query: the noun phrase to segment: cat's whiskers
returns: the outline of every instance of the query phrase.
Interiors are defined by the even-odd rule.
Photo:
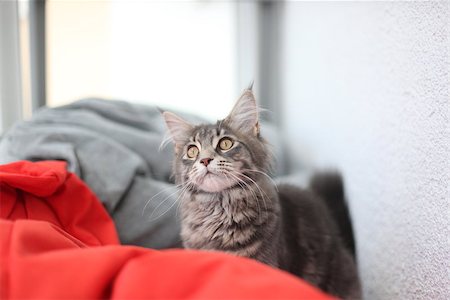
[[[163,189],[159,192],[153,196],[148,200],[144,206],[143,210],[142,211],[142,216],[144,216],[146,208],[147,208],[148,204],[152,202],[153,199],[162,193],[168,190],[173,189],[177,189],[182,187],[182,184],[178,184],[178,185],[168,187]]]
[[[228,165],[226,161],[220,161],[222,162],[218,165],[219,167],[217,169],[218,173],[223,174],[226,178],[226,179],[230,185],[231,184],[233,183],[233,180],[229,180],[231,179],[227,176],[227,173],[230,169],[232,172],[232,165],[228,163]]]
[[[191,182],[187,182],[186,185],[181,188],[179,198],[178,196],[177,200],[180,199],[182,200],[187,194],[189,192],[189,188],[192,187],[194,187],[194,184]],[[181,206],[182,201],[178,201],[178,206],[177,204],[176,212],[175,216],[177,217],[178,216],[178,212]]]
[[[192,180],[192,181],[197,182],[199,182],[199,179],[201,175],[202,172],[203,171],[195,166],[192,170],[192,176],[191,174]],[[202,181],[205,178],[201,178]]]
[[[227,173],[226,168],[221,168],[220,167],[219,172],[225,176],[227,181],[230,183],[232,182],[227,175]]]
[[[167,201],[171,199],[171,197],[179,192],[181,192],[179,190],[177,190],[164,198],[153,210],[148,219],[149,222],[151,222],[155,221],[164,215],[169,211],[170,211],[173,206],[177,203],[180,198],[180,195],[177,196],[177,197],[169,207],[168,209],[167,209],[161,214],[154,219],[152,219],[153,214],[156,212],[159,207]],[[177,185],[178,189],[181,185],[181,187],[181,191],[185,190],[186,189],[189,187],[189,184],[184,186],[183,187],[181,183],[180,185]]]
[[[154,219],[152,219],[153,214],[155,213],[162,204],[171,199],[171,197],[177,193],[178,193],[178,190],[173,193],[172,193],[164,198],[153,210],[148,218],[148,221],[153,222],[151,221],[155,221],[158,219],[170,210],[176,202],[177,200],[174,201],[169,207],[169,208],[160,215]]]
[[[259,204],[258,198],[255,192],[251,186],[246,182],[242,179],[237,176],[236,174],[240,174],[232,169],[232,172],[229,172],[228,174],[235,178],[240,186],[242,187],[242,189],[250,191],[251,194],[256,203],[258,210],[258,215],[260,219],[262,215],[262,213],[261,208]],[[248,202],[246,198],[246,202],[248,205]],[[245,186],[245,187],[241,185],[244,184]],[[248,188],[245,188],[246,187]]]
[[[224,174],[228,179],[228,175],[229,175],[235,178],[235,182],[244,190],[245,190],[245,187],[241,184],[242,180],[230,173],[228,170],[224,169],[223,175]],[[256,193],[255,195],[253,191],[250,187],[249,191],[252,192],[253,195],[252,195],[256,200]],[[244,198],[244,199],[247,205],[248,203],[248,202],[246,198]]]
[[[232,173],[227,171],[227,173],[226,174],[231,176],[235,179],[237,183],[243,190],[247,190],[251,192],[254,199],[255,200],[257,200],[257,197],[252,188],[246,184],[246,182],[239,178],[235,175]],[[247,204],[248,202],[246,198],[245,198],[244,198]],[[258,210],[258,215],[259,213],[259,208]],[[245,185],[242,185],[243,184]]]
[[[230,175],[234,177],[242,188],[244,190],[246,190],[250,192],[251,193],[254,200],[257,201],[257,197],[258,198],[255,192],[251,186],[244,180],[240,178],[236,175],[234,174],[235,173],[239,174],[233,170],[231,170],[233,173],[227,173]],[[242,185],[243,183],[244,185],[244,186]]]
[[[251,181],[257,188],[258,189],[260,194],[261,194],[261,198],[263,201],[265,208],[266,212],[268,209],[267,204],[265,200],[267,200],[266,199],[270,201],[269,199],[270,199],[269,197],[253,179],[246,175],[241,172],[239,174],[245,178]]]
[[[271,181],[275,188],[278,193],[278,190],[279,192],[278,187],[276,183],[268,174],[262,171],[254,169],[242,169],[242,171],[255,172],[261,174],[265,176]]]

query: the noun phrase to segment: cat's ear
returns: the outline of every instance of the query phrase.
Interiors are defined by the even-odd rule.
[[[238,100],[234,106],[231,112],[224,121],[232,128],[236,130],[242,131],[246,133],[253,133],[256,137],[259,133],[259,122],[258,109],[254,95],[251,89],[246,89],[243,93]]]
[[[167,126],[169,130],[171,137],[174,142],[176,146],[181,144],[186,140],[186,136],[189,135],[193,128],[195,128],[191,124],[184,120],[180,117],[173,113],[165,111],[162,114],[165,120]]]

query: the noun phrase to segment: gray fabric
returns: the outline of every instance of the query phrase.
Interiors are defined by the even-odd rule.
[[[67,161],[69,170],[74,172],[85,181],[101,200],[114,220],[122,242],[126,244],[133,244],[156,248],[174,247],[179,243],[179,225],[176,221],[174,208],[157,219],[148,220],[149,215],[165,197],[166,193],[152,199],[143,212],[145,205],[155,194],[170,186],[168,183],[171,170],[172,151],[168,146],[163,152],[158,149],[165,131],[164,124],[157,108],[134,105],[119,101],[107,101],[96,99],[87,99],[62,107],[49,109],[45,108],[36,113],[30,121],[17,123],[4,137],[0,144],[0,162],[4,163],[23,159],[30,160],[41,160],[54,159]],[[175,201],[176,197],[170,197],[159,207],[161,215]]]
[[[172,160],[172,146],[168,145],[161,152],[159,148],[166,131],[164,123],[158,108],[119,101],[95,99],[84,99],[68,105],[56,108],[44,108],[34,114],[31,120],[18,123],[9,130],[0,142],[0,163],[6,163],[18,160],[45,160],[54,159],[67,161],[69,170],[76,173],[93,191],[100,199],[113,218],[122,243],[154,248],[164,248],[180,246],[179,225],[176,214],[178,205],[176,189],[170,180]],[[275,156],[284,157],[281,152],[281,142],[274,129],[269,126],[263,126],[263,132],[274,145]],[[193,116],[179,114],[190,121],[198,123],[203,121]],[[287,165],[278,158],[279,166]],[[277,173],[283,173],[282,169],[278,168]]]

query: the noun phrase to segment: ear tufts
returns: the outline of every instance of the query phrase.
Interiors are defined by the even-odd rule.
[[[253,91],[254,80],[252,80],[247,88],[247,90],[252,91]]]
[[[189,123],[180,117],[175,114],[170,112],[164,111],[162,114],[165,120],[167,127],[169,130],[172,139],[176,145],[177,145],[183,142],[186,138],[186,137],[194,127]]]
[[[259,135],[259,122],[258,109],[254,95],[250,88],[245,90],[236,103],[228,117],[224,120],[228,125],[234,129],[240,131],[247,133],[251,133],[255,135]]]

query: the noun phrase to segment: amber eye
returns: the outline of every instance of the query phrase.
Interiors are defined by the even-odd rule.
[[[222,150],[229,150],[233,145],[233,141],[229,138],[222,138],[219,142],[219,148]]]
[[[190,158],[194,158],[198,155],[199,151],[199,150],[196,146],[193,145],[189,146],[189,147],[187,151],[187,156]]]

